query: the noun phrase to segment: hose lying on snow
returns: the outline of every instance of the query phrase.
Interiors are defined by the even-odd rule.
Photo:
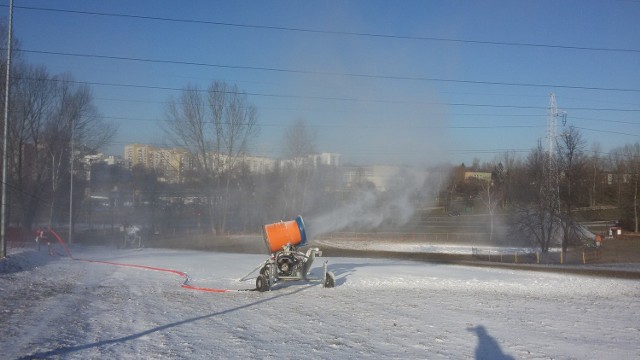
[[[243,291],[250,291],[255,289],[239,290],[198,287],[189,285],[190,278],[187,273],[181,271],[170,269],[155,267],[141,265],[121,263],[106,261],[82,259],[74,258],[70,250],[67,245],[59,235],[53,230],[49,229],[50,233],[54,235],[62,247],[69,258],[78,261],[104,264],[137,268],[156,271],[171,273],[178,275],[184,278],[184,281],[181,285],[182,288],[193,290],[208,292],[219,293]]]

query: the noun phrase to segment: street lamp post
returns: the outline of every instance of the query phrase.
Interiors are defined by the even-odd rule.
[[[7,57],[6,72],[5,95],[4,120],[3,147],[2,174],[2,194],[0,214],[0,258],[5,258],[7,245],[6,233],[7,225],[6,219],[7,207],[7,186],[8,138],[9,104],[10,76],[12,45],[12,30],[13,8],[13,0],[10,0],[9,7],[9,21],[7,41]]]

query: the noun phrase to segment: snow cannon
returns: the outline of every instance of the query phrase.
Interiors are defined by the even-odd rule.
[[[256,282],[256,290],[263,292],[271,289],[271,287],[283,281],[292,281],[321,282],[323,287],[330,288],[335,286],[335,276],[327,270],[327,264],[325,260],[322,272],[322,278],[309,277],[314,259],[323,255],[318,247],[312,247],[303,252],[298,248],[307,245],[307,240],[304,223],[301,216],[297,216],[294,220],[263,225],[263,238],[270,255],[269,259],[244,276],[240,281],[248,279],[254,271],[260,269]]]
[[[266,246],[270,253],[274,253],[282,249],[288,245],[291,246],[305,246],[307,241],[305,229],[303,220],[301,216],[297,216],[295,220],[286,222],[282,221],[276,223],[264,225],[263,230],[263,236]]]

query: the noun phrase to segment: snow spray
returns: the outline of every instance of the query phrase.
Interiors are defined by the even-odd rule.
[[[361,190],[346,204],[332,211],[314,217],[308,221],[308,229],[310,238],[329,233],[346,229],[362,231],[374,229],[386,223],[398,226],[405,224],[410,220],[415,211],[417,194],[424,189],[427,173],[419,171],[406,171],[402,174],[397,175],[402,179],[401,183],[383,192],[378,192],[374,190]]]

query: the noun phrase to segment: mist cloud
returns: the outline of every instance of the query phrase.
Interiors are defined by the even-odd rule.
[[[398,226],[406,224],[412,217],[416,209],[418,194],[424,193],[425,186],[426,172],[405,170],[398,177],[398,182],[388,190],[379,192],[369,188],[360,190],[345,204],[331,211],[306,219],[306,229],[310,238],[333,232],[344,230],[355,231],[369,231],[383,225]]]

